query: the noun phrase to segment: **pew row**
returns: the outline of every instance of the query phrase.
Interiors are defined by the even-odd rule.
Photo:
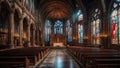
[[[9,56],[0,56],[0,68],[15,68],[20,67],[29,68],[29,59],[27,57],[15,56],[7,57]]]
[[[109,61],[113,62],[111,61],[115,62],[113,61],[117,60],[115,61],[120,63],[120,61],[119,62],[120,58],[120,52],[116,50],[110,49],[104,49],[92,47],[73,47],[69,46],[71,47],[67,47],[67,51],[74,57],[75,57],[75,58],[80,65],[81,67],[86,68],[94,68],[92,67],[96,68],[98,67],[97,66],[98,65],[100,64],[98,63],[99,64],[94,65],[95,64],[95,60],[97,62],[96,60],[98,59],[102,59],[103,63],[102,65],[101,63],[101,67],[103,65],[104,68],[104,63],[106,68],[108,64],[108,68],[109,68],[109,65],[113,65],[114,66],[119,67],[120,64],[119,65],[117,64],[112,64],[107,62],[105,63],[103,62],[107,60],[105,59],[109,59]],[[96,66],[96,67],[93,67],[95,66]]]
[[[18,57],[27,57],[29,61],[29,66],[36,66],[37,63],[43,58],[44,58],[44,57],[48,52],[49,54],[50,49],[46,47],[30,47],[26,48],[23,48],[11,49],[3,51],[0,51],[0,57],[4,57],[9,58],[9,57],[18,56],[13,58],[15,59]],[[6,65],[8,65],[7,62],[6,60]],[[0,62],[1,64],[3,63],[1,62]],[[16,60],[16,61],[17,61],[18,60]],[[27,61],[26,60],[26,62],[27,62]],[[4,62],[4,64],[5,64],[5,63]]]

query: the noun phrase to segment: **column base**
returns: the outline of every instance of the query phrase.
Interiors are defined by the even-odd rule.
[[[14,49],[15,48],[14,44],[8,44],[9,48]]]
[[[27,45],[27,47],[31,47],[30,42],[28,42]]]

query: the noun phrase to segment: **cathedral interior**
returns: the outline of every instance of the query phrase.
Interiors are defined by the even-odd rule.
[[[120,68],[120,0],[0,0],[0,68]]]

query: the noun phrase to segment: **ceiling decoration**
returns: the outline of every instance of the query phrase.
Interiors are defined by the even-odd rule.
[[[73,5],[72,5],[70,0],[42,0],[40,1],[38,7],[39,5],[39,10],[42,15],[45,19],[66,19],[70,18],[70,17],[72,14]]]
[[[98,3],[98,1],[96,0],[35,0],[35,4],[37,9],[38,9],[40,14],[41,14],[42,18],[47,19],[68,19],[74,14],[72,13],[76,13],[77,8],[82,7],[84,7],[80,10],[85,9],[85,13],[88,14],[89,14],[89,11],[91,7],[90,5],[95,4],[93,3]],[[109,4],[111,0],[108,2],[105,0],[104,0],[105,4],[109,5]],[[83,6],[81,6],[82,3]]]

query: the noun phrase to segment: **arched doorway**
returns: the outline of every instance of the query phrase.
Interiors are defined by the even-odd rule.
[[[15,9],[14,16],[14,44],[15,46],[19,46],[19,36],[20,38],[19,31],[20,33],[19,29],[20,27],[19,20],[19,14],[17,10],[18,9]]]
[[[23,35],[22,33],[23,37],[22,35],[23,39],[22,37],[23,41],[23,46],[26,47],[27,47],[27,42],[28,44],[27,37],[27,32],[28,24],[28,20],[29,19],[25,18],[23,20]]]
[[[9,22],[9,9],[10,11],[9,6],[6,2],[2,1],[4,2],[1,2],[0,7],[0,48],[4,48],[5,46],[5,48],[9,46],[7,45],[8,43],[8,28],[10,23]]]
[[[31,46],[34,46],[35,44],[35,28],[34,24],[31,24],[30,29],[30,40]]]

